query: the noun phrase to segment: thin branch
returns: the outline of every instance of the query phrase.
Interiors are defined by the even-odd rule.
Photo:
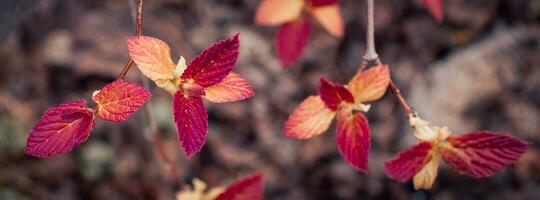
[[[374,38],[374,0],[367,0],[367,18],[366,39],[366,50],[363,59],[368,62],[373,61],[378,59],[378,56],[376,52]]]
[[[138,0],[136,12],[136,30],[135,32],[137,37],[140,37],[142,33],[142,14],[143,0]],[[124,79],[130,69],[133,64],[133,60],[130,58],[124,66],[122,70],[117,77],[117,79]]]
[[[401,107],[403,108],[406,115],[408,117],[415,115],[416,115],[416,113],[412,107],[410,106],[401,93],[401,92],[393,80],[391,78],[390,82],[389,87],[392,92],[398,101]]]

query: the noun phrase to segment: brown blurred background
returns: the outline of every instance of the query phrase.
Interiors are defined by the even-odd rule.
[[[226,185],[243,174],[258,170],[266,171],[265,200],[433,199],[449,200],[490,199],[540,199],[540,154],[538,145],[540,130],[540,0],[443,0],[445,8],[445,22],[438,25],[417,0],[376,0],[376,46],[384,62],[390,64],[393,77],[420,115],[438,125],[447,125],[456,133],[485,129],[510,133],[533,142],[533,146],[516,164],[491,178],[477,179],[466,177],[443,165],[433,189],[429,191],[414,191],[411,183],[400,183],[388,179],[383,170],[383,162],[416,142],[402,112],[390,93],[374,105],[368,115],[372,131],[372,148],[369,174],[356,173],[340,156],[335,144],[333,127],[324,135],[303,141],[292,140],[282,135],[283,124],[294,107],[304,98],[317,92],[319,77],[324,76],[343,83],[350,79],[360,63],[364,48],[365,0],[342,0],[341,5],[346,25],[346,36],[342,39],[333,38],[316,24],[306,50],[300,60],[288,70],[282,69],[275,55],[273,37],[278,27],[261,27],[253,24],[253,16],[258,0],[146,0],[144,7],[143,34],[161,38],[170,44],[175,62],[181,54],[189,60],[202,50],[218,40],[239,32],[241,36],[241,51],[238,66],[234,69],[253,84],[257,96],[241,102],[226,104],[208,104],[210,125],[207,144],[200,153],[188,161],[181,149],[172,120],[170,95],[154,87],[152,105],[166,147],[185,183],[197,176],[213,186]],[[134,32],[129,0],[41,0],[0,0],[0,199],[12,200],[35,199],[107,199],[116,200],[139,199],[172,199],[178,189],[165,169],[144,126],[147,120],[142,110],[126,123],[118,124],[98,120],[89,140],[71,152],[46,159],[31,158],[23,153],[28,132],[47,107],[64,101],[82,98],[90,100],[92,91],[113,80],[128,58],[125,38]],[[138,69],[133,68],[128,75],[129,80],[140,82]]]

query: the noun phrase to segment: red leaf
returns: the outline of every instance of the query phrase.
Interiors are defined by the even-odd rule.
[[[333,83],[327,79],[325,78],[321,78],[320,81],[320,86],[319,91],[321,98],[324,102],[327,107],[334,111],[336,111],[342,101],[345,101],[349,103],[354,103],[354,98],[349,90],[342,85]]]
[[[27,140],[26,154],[38,157],[46,157],[71,151],[74,147],[86,141],[90,131],[94,125],[94,119],[92,110],[86,108],[86,100],[80,100],[67,102],[47,109],[30,133]]]
[[[419,143],[412,147],[400,153],[398,156],[391,160],[385,162],[385,170],[387,174],[391,179],[398,180],[404,182],[409,180],[425,166],[430,160],[434,158],[433,156],[430,156],[429,152],[431,151],[433,146],[431,142],[424,141]]]
[[[311,28],[308,18],[304,17],[299,17],[297,20],[286,23],[281,26],[277,33],[276,38],[276,43],[278,56],[283,65],[288,65],[294,63],[300,56],[309,39]]]
[[[327,6],[335,4],[338,4],[339,2],[339,0],[310,0],[310,5],[313,7]]]
[[[151,97],[151,93],[141,86],[135,83],[119,79],[103,87],[97,94],[93,96],[93,100],[97,103],[97,115],[102,119],[115,122],[121,122],[126,120],[135,112]]]
[[[529,143],[525,141],[506,135],[485,131],[480,131],[471,133],[453,136],[450,136],[446,141],[451,145],[441,145],[440,152],[444,160],[452,167],[468,175],[475,177],[485,177],[494,175],[497,172],[503,169],[508,165],[516,162],[525,151],[526,153]]]
[[[349,110],[343,110],[338,118],[337,126],[336,130],[337,134],[337,145],[341,154],[345,159],[350,164],[356,169],[365,173],[367,173],[368,167],[368,159],[370,148],[370,132],[368,122],[364,115],[360,113],[351,114]]]
[[[258,200],[262,199],[263,194],[264,190],[264,175],[261,173],[256,173],[245,177],[233,183],[227,187],[225,191],[218,196],[215,200]]]
[[[443,19],[443,6],[441,0],[422,0],[422,2],[424,5],[435,18],[437,21],[437,22],[441,23]]]
[[[181,77],[183,79],[192,79],[199,85],[203,87],[208,87],[222,81],[232,70],[238,59],[239,51],[239,34],[237,34],[229,39],[222,40],[216,43],[193,59],[184,72]]]
[[[208,126],[208,117],[201,95],[184,95],[183,90],[179,90],[173,97],[173,111],[174,119],[178,132],[179,141],[181,144],[188,158],[199,152],[206,142],[206,137]]]

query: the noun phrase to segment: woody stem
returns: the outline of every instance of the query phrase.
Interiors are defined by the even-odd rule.
[[[142,33],[142,14],[143,0],[139,0],[137,1],[136,18],[136,30],[135,32],[137,37],[139,37]],[[122,70],[117,77],[117,79],[124,79],[126,75],[130,69],[133,64],[133,61],[130,57],[127,62],[124,66]]]
[[[364,70],[366,67],[381,64],[380,60],[376,52],[375,46],[374,35],[374,0],[367,0],[367,17],[366,40],[366,49],[365,53],[363,57],[363,62],[360,67],[360,70]],[[416,113],[415,112],[414,109],[410,106],[393,80],[391,78],[389,85],[389,87],[401,106],[408,117]]]
[[[374,61],[378,59],[378,56],[375,49],[374,34],[374,0],[367,0],[367,18],[366,39],[366,50],[364,55],[363,58],[366,62]]]

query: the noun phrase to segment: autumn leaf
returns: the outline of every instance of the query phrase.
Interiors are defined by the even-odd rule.
[[[208,117],[206,109],[205,109],[201,95],[197,94],[184,94],[184,90],[179,90],[173,97],[173,114],[178,132],[179,141],[181,144],[188,158],[199,152],[206,142],[206,137],[208,126]]]
[[[47,157],[71,151],[76,146],[86,141],[89,135],[90,130],[94,127],[94,118],[92,110],[88,109],[86,106],[86,100],[80,100],[67,102],[47,109],[43,115],[31,131],[27,139],[26,154],[37,157]]]
[[[367,102],[376,100],[382,97],[385,93],[390,82],[390,76],[389,69],[387,65],[377,65],[379,66],[372,67],[362,72],[358,72],[352,79],[349,83],[348,87],[357,102]]]
[[[203,87],[208,87],[216,84],[222,81],[232,70],[238,60],[239,50],[239,34],[238,34],[229,39],[222,40],[205,50],[191,61],[191,62],[185,70],[181,77],[182,79],[186,80],[191,79],[197,84]]]
[[[313,7],[329,6],[330,5],[339,4],[339,0],[310,0],[308,1],[310,6]]]
[[[429,161],[433,159],[429,153],[433,146],[431,142],[421,142],[410,148],[400,153],[398,156],[391,160],[385,162],[385,170],[387,174],[391,179],[398,180],[404,182],[408,181],[416,175]]]
[[[343,101],[349,103],[354,103],[354,98],[348,89],[343,86],[344,85],[334,83],[325,78],[321,78],[320,81],[320,86],[319,90],[320,96],[323,101],[327,107],[334,111],[336,111],[337,110],[339,106]]]
[[[322,25],[325,30],[333,36],[341,38],[344,34],[344,24],[340,9],[339,4],[334,4],[336,5],[331,5],[319,7],[315,7],[311,9],[311,13],[318,22]]]
[[[304,7],[304,0],[262,0],[258,7],[256,11],[255,18],[255,22],[260,25],[276,25],[292,21],[300,17],[301,14]]]
[[[168,45],[161,40],[152,37],[146,36],[142,36],[138,37],[128,37],[127,42],[128,49],[131,57],[141,72],[150,79],[154,81],[160,80],[167,80],[175,78],[175,69],[176,65],[172,62],[170,54],[170,49]]]
[[[337,145],[340,152],[344,159],[356,169],[365,173],[367,173],[368,169],[368,161],[369,153],[371,145],[370,139],[370,132],[368,122],[364,115],[360,113],[351,114],[350,111],[342,110],[338,118],[337,123],[336,134],[337,132],[336,139]]]
[[[448,145],[444,145],[440,146],[442,157],[448,164],[457,170],[473,177],[488,177],[505,168],[507,165],[515,163],[527,149],[530,143],[510,136],[487,131],[479,131],[465,134],[451,136],[447,139]]]
[[[217,84],[211,86],[205,89],[205,93],[204,97],[211,102],[216,103],[220,103],[233,102],[245,99],[254,96],[255,94],[249,82],[243,78],[238,74],[231,72],[223,81]]]
[[[441,0],[422,0],[422,2],[424,5],[428,10],[434,17],[437,21],[437,22],[441,23],[443,20],[443,6]]]
[[[215,200],[261,200],[263,196],[264,188],[264,175],[261,173],[256,173],[251,175],[244,177],[228,186],[225,191],[218,196]]]
[[[294,63],[301,55],[308,41],[310,36],[311,26],[308,18],[304,17],[301,17],[296,20],[283,24],[279,29],[276,36],[276,41],[277,51],[279,59],[284,66]]]
[[[102,119],[115,122],[121,122],[126,120],[135,112],[152,96],[151,93],[141,86],[121,79],[115,81],[106,85],[98,92],[92,98],[97,105],[96,114]]]
[[[331,124],[333,119],[335,115],[335,112],[326,107],[322,99],[318,96],[310,96],[303,101],[292,113],[289,117],[286,123],[284,132],[286,136],[299,139],[306,139],[322,133],[328,129]]]

